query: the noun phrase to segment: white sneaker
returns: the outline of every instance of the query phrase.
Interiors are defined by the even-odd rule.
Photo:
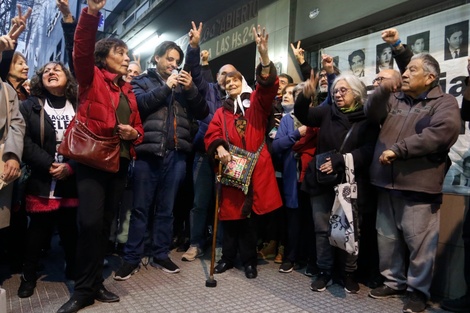
[[[196,246],[190,246],[187,251],[183,254],[182,259],[182,261],[189,261],[187,262],[193,261],[198,257],[204,256],[203,255],[203,251]]]

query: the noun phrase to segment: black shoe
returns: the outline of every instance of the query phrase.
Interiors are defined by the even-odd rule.
[[[307,277],[312,277],[318,274],[319,272],[319,271],[316,265],[308,264],[305,270],[304,275],[309,276]]]
[[[312,282],[311,286],[311,290],[314,291],[321,292],[325,291],[327,287],[331,285],[332,283],[331,273],[329,272],[324,271],[320,271],[316,279]]]
[[[163,270],[164,272],[172,274],[181,272],[180,271],[180,269],[169,257],[167,258],[162,260],[158,260],[155,258],[153,258],[153,262],[151,262],[151,265],[157,268],[159,268]]]
[[[20,286],[18,290],[18,297],[23,298],[27,298],[33,295],[36,285],[36,281],[26,281],[22,275],[21,277],[21,282]]]
[[[132,264],[125,261],[124,261],[122,266],[115,272],[114,279],[119,281],[123,281],[128,279],[134,274],[139,271],[139,264]]]
[[[233,265],[229,263],[222,260],[217,264],[214,269],[214,273],[218,274],[223,273],[228,270],[234,267],[233,266]]]
[[[248,279],[252,279],[256,278],[258,273],[255,265],[247,265],[249,266],[245,266],[245,275]]]
[[[386,285],[383,285],[374,289],[373,289],[369,292],[369,296],[375,299],[380,299],[397,297],[402,296],[405,294],[406,290],[396,290],[391,288]]]
[[[346,272],[344,275],[343,281],[343,285],[346,292],[355,294],[356,293],[359,291],[360,287],[356,280],[355,281],[354,273],[350,272]]]
[[[282,273],[291,273],[294,269],[294,264],[292,262],[288,261],[284,261],[279,268],[279,272]]]
[[[425,294],[417,290],[413,290],[415,291],[409,292],[409,296],[403,307],[403,312],[410,313],[416,313],[425,311],[427,304],[427,298]]]
[[[119,296],[109,291],[103,286],[101,286],[95,295],[95,300],[97,300],[101,302],[110,303],[115,302],[119,302],[120,300]]]
[[[66,303],[61,306],[57,312],[58,313],[74,313],[94,303],[94,299],[81,299],[79,300],[72,297]]]

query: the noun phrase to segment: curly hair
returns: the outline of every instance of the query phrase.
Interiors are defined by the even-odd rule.
[[[65,88],[65,97],[75,108],[77,104],[78,92],[77,84],[75,79],[68,68],[61,62],[52,61],[54,62],[49,62],[37,70],[31,80],[31,95],[41,98],[46,98],[47,90],[42,81],[43,76],[46,66],[53,64],[60,66],[63,71],[64,71],[67,81]]]

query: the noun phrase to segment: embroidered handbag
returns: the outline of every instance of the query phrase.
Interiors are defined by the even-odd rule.
[[[328,234],[330,244],[343,250],[353,255],[357,255],[359,251],[358,240],[357,201],[357,186],[355,181],[353,157],[350,153],[343,155],[345,162],[345,168],[346,182],[335,186],[335,200],[331,212],[329,223],[330,225]]]
[[[222,184],[238,188],[242,190],[246,196],[248,192],[249,186],[251,181],[251,177],[254,170],[256,164],[259,158],[260,153],[265,143],[263,142],[256,152],[253,153],[236,146],[229,143],[229,151],[232,157],[232,159],[228,164],[224,165],[223,170],[221,181]]]
[[[223,170],[221,179],[221,183],[225,185],[241,189],[245,195],[248,193],[252,174],[259,158],[260,153],[265,144],[265,140],[255,152],[250,152],[237,146],[233,145],[229,142],[229,137],[225,117],[224,115],[224,124],[226,140],[229,145],[229,151],[232,157],[230,162],[223,166]]]

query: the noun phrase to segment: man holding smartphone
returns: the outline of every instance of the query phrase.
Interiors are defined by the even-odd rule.
[[[151,222],[151,265],[169,273],[178,273],[181,269],[168,257],[173,235],[173,207],[177,192],[186,175],[186,159],[192,148],[191,119],[203,119],[210,113],[205,99],[201,96],[193,82],[189,72],[183,70],[178,73],[177,69],[184,57],[184,53],[176,43],[169,41],[165,41],[156,47],[153,60],[157,67],[148,69],[147,73],[133,79],[132,83],[144,129],[144,138],[142,143],[136,147],[137,158],[135,162],[133,186],[134,197],[129,229],[129,237],[124,249],[123,264],[114,276],[114,280],[127,280],[133,274],[138,271],[140,262],[144,254],[144,235]],[[149,212],[154,209],[153,220],[149,220]]]

